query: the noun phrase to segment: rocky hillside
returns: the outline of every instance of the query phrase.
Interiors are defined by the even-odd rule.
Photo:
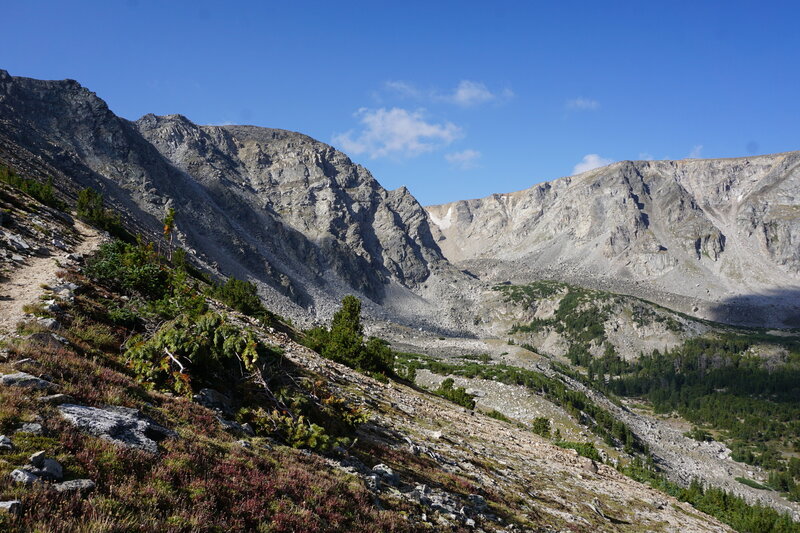
[[[368,172],[331,147],[298,133],[254,127],[201,127],[180,116],[157,117],[150,114],[133,123],[116,116],[100,98],[74,81],[45,81],[13,77],[0,70],[0,161],[25,170],[28,174],[53,177],[55,185],[68,193],[87,186],[99,190],[124,216],[128,225],[156,240],[167,208],[175,207],[178,242],[211,271],[254,280],[274,307],[295,318],[329,316],[333,305],[343,294],[356,293],[374,304],[371,311],[378,316],[387,308],[396,319],[414,321],[419,314],[434,316],[430,303],[411,292],[437,286],[438,271],[444,279],[465,277],[447,263],[433,239],[424,210],[405,188],[387,192]]]
[[[627,161],[539,185],[523,191],[428,207],[437,240],[448,260],[498,281],[510,279],[524,283],[538,278],[556,279],[642,296],[680,310],[723,321],[793,327],[800,325],[800,307],[796,304],[800,283],[800,151],[782,154],[725,160]]]

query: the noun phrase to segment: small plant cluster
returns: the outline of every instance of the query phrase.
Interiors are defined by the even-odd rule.
[[[475,409],[475,400],[473,395],[467,393],[464,387],[454,387],[454,378],[447,378],[441,382],[438,388],[433,391],[433,393],[467,409]]]
[[[0,165],[0,181],[8,184],[16,188],[34,198],[43,204],[63,211],[67,205],[55,195],[55,191],[51,179],[44,183],[19,176],[14,170],[8,167]]]
[[[303,344],[325,357],[355,369],[369,373],[390,376],[394,375],[394,364],[395,354],[382,339],[371,337],[365,343],[361,315],[361,302],[356,296],[348,295],[343,298],[341,308],[334,314],[330,329],[323,327],[315,327],[305,332]]]
[[[748,504],[744,499],[723,490],[711,487],[705,487],[695,479],[686,489],[669,481],[660,473],[652,462],[645,463],[639,457],[634,460],[619,467],[622,473],[638,481],[649,484],[655,488],[691,505],[701,511],[714,517],[738,531],[743,532],[776,533],[800,533],[800,523],[794,522],[790,515],[776,511],[770,507],[758,504],[754,505]]]
[[[633,433],[628,426],[614,417],[611,413],[599,406],[582,392],[569,389],[561,381],[548,377],[541,373],[503,364],[483,364],[471,361],[460,364],[448,363],[418,354],[398,353],[398,367],[404,367],[406,373],[422,368],[441,375],[451,375],[492,380],[507,384],[524,386],[554,403],[563,407],[578,421],[587,425],[610,445],[615,446],[621,445],[629,453],[646,453],[646,447]]]
[[[80,190],[77,198],[76,209],[78,217],[95,226],[108,232],[115,237],[128,241],[132,240],[132,236],[122,225],[120,216],[112,211],[105,208],[102,195],[91,187]]]

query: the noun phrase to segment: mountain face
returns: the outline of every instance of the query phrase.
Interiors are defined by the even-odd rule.
[[[365,170],[336,149],[295,132],[248,126],[200,126],[179,115],[147,115],[134,122],[116,116],[99,97],[74,81],[45,81],[14,77],[0,70],[0,160],[33,176],[48,177],[67,195],[87,186],[100,190],[133,229],[157,241],[167,208],[176,208],[177,240],[198,263],[215,273],[253,280],[272,308],[301,321],[328,318],[343,295],[353,293],[365,298],[365,309],[372,317],[444,331],[486,333],[484,309],[487,285],[506,280],[525,282],[546,278],[636,295],[697,315],[721,321],[800,327],[800,152],[729,160],[623,162],[521,191],[423,209],[406,188],[388,192]]]
[[[800,151],[784,154],[725,160],[627,161],[546,183],[518,192],[427,207],[438,243],[448,259],[483,276],[524,281],[541,277],[571,281],[630,293],[709,318],[734,322],[800,327]]]
[[[134,123],[116,116],[100,98],[74,81],[44,81],[14,77],[0,70],[0,160],[37,174],[51,176],[60,188],[70,190],[90,186],[100,190],[129,223],[152,238],[157,238],[166,208],[175,207],[179,242],[201,263],[219,273],[255,280],[276,309],[294,316],[326,315],[343,294],[356,293],[380,305],[388,294],[419,300],[411,291],[430,279],[433,270],[449,268],[432,236],[425,211],[405,188],[387,192],[367,171],[333,148],[296,132],[245,126],[197,126],[183,116],[145,116]]]

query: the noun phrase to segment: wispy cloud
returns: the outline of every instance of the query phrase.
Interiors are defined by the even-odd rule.
[[[649,161],[653,161],[654,159],[653,155],[649,153],[644,152],[640,152],[642,153],[639,153],[638,158],[640,160]]]
[[[468,170],[476,167],[478,159],[481,157],[481,152],[471,149],[467,149],[460,152],[449,153],[444,156],[448,163],[462,170]]]
[[[582,161],[575,165],[573,169],[573,174],[577,174],[608,165],[614,162],[613,160],[604,158],[597,154],[588,154],[583,157]]]
[[[371,159],[390,156],[399,157],[412,157],[447,145],[463,135],[462,129],[450,122],[433,123],[426,120],[424,110],[409,111],[401,108],[384,108],[374,109],[362,108],[355,114],[363,128],[356,133],[352,130],[333,136],[333,142],[341,146],[344,151],[355,154],[367,154]]]
[[[599,109],[600,103],[596,100],[584,97],[579,97],[569,100],[565,104],[565,109],[572,111],[590,111]]]
[[[423,89],[409,82],[397,80],[384,82],[384,88],[403,97],[429,102],[441,102],[453,104],[463,107],[471,107],[486,103],[506,101],[514,97],[513,91],[507,88],[495,91],[489,89],[485,83],[469,80],[461,80],[455,88],[449,90],[433,89]]]
[[[688,158],[692,159],[696,159],[701,157],[701,153],[703,149],[703,145],[695,145],[691,151],[688,156]]]

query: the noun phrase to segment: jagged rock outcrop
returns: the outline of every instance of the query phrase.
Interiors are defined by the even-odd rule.
[[[418,306],[398,306],[414,320],[420,303],[412,291],[430,279],[433,270],[448,270],[448,264],[433,239],[425,211],[405,188],[387,192],[368,171],[331,147],[295,132],[247,126],[198,126],[179,114],[162,117],[147,115],[134,123],[116,116],[100,98],[74,81],[45,81],[14,77],[0,70],[0,160],[35,175],[51,175],[61,190],[72,191],[89,185],[103,192],[133,228],[157,239],[166,209],[175,206],[178,242],[192,252],[193,258],[213,271],[256,281],[273,309],[297,318],[308,316],[327,317],[343,294],[355,293],[381,305],[389,291],[394,299],[415,301]]]
[[[491,278],[523,281],[542,276],[627,292],[716,319],[788,326],[800,326],[800,309],[796,303],[800,284],[800,151],[782,154],[735,159],[621,162],[575,176],[544,183],[523,191],[427,207],[439,245],[449,260]]]

